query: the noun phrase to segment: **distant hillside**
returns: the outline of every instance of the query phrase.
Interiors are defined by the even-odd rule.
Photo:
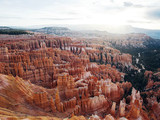
[[[10,27],[4,26],[0,26],[0,30],[8,29],[12,29]]]
[[[106,35],[108,35],[108,32],[104,31],[92,30],[70,30],[69,28],[65,27],[43,27],[45,28],[35,29],[29,30],[33,32],[38,32],[42,33],[55,35],[60,36],[74,37],[78,37],[83,38],[81,37],[85,38],[88,37],[86,38],[90,37],[88,38],[92,37],[90,38],[95,37],[100,37]]]
[[[68,28],[64,27],[43,27],[45,28],[35,29],[34,29],[30,31],[37,32],[48,34],[51,34],[61,36],[65,36],[63,35],[70,32],[70,30]]]
[[[28,34],[31,34],[27,32],[27,31],[19,29],[13,29],[9,27],[4,26],[0,26],[0,34],[4,34],[13,35]]]
[[[156,39],[160,39],[160,30],[153,30],[140,28],[136,28],[131,26],[129,26],[123,31],[121,32],[126,33],[142,33],[146,34],[151,37]]]
[[[159,64],[160,56],[159,57],[160,49],[160,41],[159,39],[155,39],[153,38],[158,38],[160,37],[159,35],[160,31],[156,30],[150,30],[138,28],[136,28],[129,26],[119,28],[120,31],[126,34],[117,34],[109,33],[105,31],[91,30],[80,30],[82,31],[71,30],[65,27],[46,27],[39,29],[32,30],[33,32],[37,32],[55,35],[60,36],[65,36],[75,38],[78,40],[79,38],[83,38],[90,44],[99,44],[104,45],[107,47],[109,46],[120,50],[122,52],[129,53],[134,56],[133,59],[133,63],[134,63],[138,66],[143,68],[143,65],[147,70],[151,70],[156,71],[156,69],[160,68],[160,62]],[[136,64],[136,59],[140,60],[138,64]],[[141,57],[138,57],[138,54],[141,54]]]

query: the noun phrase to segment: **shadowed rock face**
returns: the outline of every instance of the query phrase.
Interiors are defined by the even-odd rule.
[[[22,119],[26,118],[29,119],[61,119],[69,117],[71,119],[84,120],[88,119],[93,120],[106,119],[104,120],[125,119],[148,119],[148,113],[142,109],[143,105],[142,106],[143,101],[139,92],[134,89],[133,88],[131,96],[125,97],[131,89],[132,85],[130,82],[124,82],[124,77],[125,73],[119,71],[119,69],[134,69],[132,62],[132,56],[128,54],[122,54],[118,50],[111,48],[103,48],[99,45],[92,45],[88,46],[81,42],[73,41],[69,38],[63,37],[56,37],[48,35],[22,35],[14,36],[0,35],[0,101],[0,118],[15,119],[13,118]],[[153,111],[153,115],[157,116],[156,111]]]

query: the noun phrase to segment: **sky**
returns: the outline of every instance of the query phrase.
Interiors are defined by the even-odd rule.
[[[94,24],[115,25],[130,25],[134,27],[152,29],[160,29],[160,0],[0,0],[0,26],[28,26],[37,25],[60,24]]]

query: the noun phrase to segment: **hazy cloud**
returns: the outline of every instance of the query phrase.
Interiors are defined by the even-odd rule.
[[[154,19],[158,19],[159,21],[160,17],[160,9],[154,9],[150,11],[149,11],[147,15],[148,17],[149,18]]]
[[[151,23],[151,21],[139,21],[129,20],[126,22],[131,23]]]
[[[109,0],[113,3],[115,1],[113,0]]]
[[[74,20],[79,18],[40,18],[38,19],[47,20]]]
[[[23,25],[46,24],[111,24],[116,25],[114,24],[124,25],[128,24],[132,25],[136,27],[160,28],[160,22],[158,23],[160,16],[160,4],[159,0],[103,0],[0,0],[0,25]]]
[[[133,6],[133,3],[129,2],[125,2],[123,3],[125,7],[128,7]]]
[[[147,7],[149,6],[145,6],[140,4],[134,4],[131,2],[123,2],[123,5],[126,7],[133,7],[138,8]]]
[[[147,7],[149,6],[145,6],[138,4],[133,5],[134,7],[139,8]]]
[[[4,16],[0,16],[0,19],[23,19],[20,17],[16,17]]]

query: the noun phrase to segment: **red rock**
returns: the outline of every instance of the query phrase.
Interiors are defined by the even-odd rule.
[[[117,102],[113,102],[112,104],[111,111],[111,115],[114,116],[115,116],[116,103]]]
[[[125,108],[126,104],[124,98],[123,101],[120,101],[119,109],[119,113],[121,117],[124,117],[125,115]]]
[[[87,118],[74,116],[75,115],[84,115],[91,119],[108,119],[112,120],[117,119],[123,119],[121,117],[125,117],[129,119],[139,119],[139,115],[144,119],[148,119],[148,113],[144,112],[143,107],[143,102],[139,92],[134,89],[133,88],[132,95],[127,97],[126,102],[122,100],[124,98],[124,94],[129,92],[132,86],[132,84],[128,82],[124,82],[124,73],[118,71],[117,68],[119,68],[123,71],[125,67],[132,68],[132,56],[128,54],[123,54],[118,50],[111,48],[106,48],[101,45],[93,45],[88,44],[88,46],[83,42],[75,41],[65,37],[56,37],[48,35],[38,35],[30,35],[8,36],[3,37],[0,41],[0,73],[7,74],[7,75],[12,74],[13,76],[0,75],[0,107],[15,112],[16,116],[24,116],[20,112],[31,117],[33,115],[48,116],[44,119],[52,119],[52,116],[57,116],[62,118],[71,117],[71,119],[85,119]],[[152,78],[155,74],[151,75],[146,73],[146,77],[150,78],[149,87],[160,84],[156,82],[153,82]],[[157,104],[153,105],[148,104],[148,107],[156,108],[156,111],[152,110],[151,114],[156,118],[158,109]],[[154,95],[158,97],[159,90],[155,91],[150,91],[147,95]],[[97,114],[90,117],[91,114]],[[1,108],[0,113],[1,115]]]

